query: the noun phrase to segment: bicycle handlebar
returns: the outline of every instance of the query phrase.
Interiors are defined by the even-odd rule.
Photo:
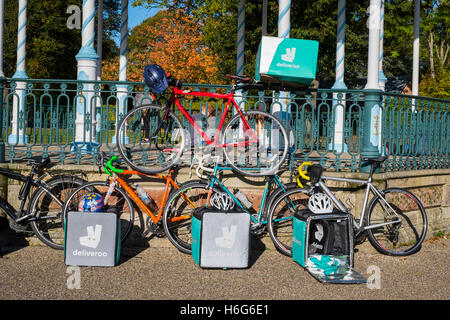
[[[105,162],[105,158],[106,156],[104,152],[102,152],[98,154],[100,158],[99,165],[99,174],[101,171],[101,167],[108,175],[112,176],[114,172],[115,173],[124,173],[122,172],[125,170],[114,167],[114,163],[119,161],[117,156],[112,156],[110,159]]]
[[[106,166],[107,168],[113,172],[118,173],[123,173],[124,170],[122,169],[115,168],[113,165],[113,163],[118,161],[118,157],[117,156],[113,156],[112,158],[107,161]],[[106,168],[103,169],[109,174],[112,175],[112,174],[108,172]]]

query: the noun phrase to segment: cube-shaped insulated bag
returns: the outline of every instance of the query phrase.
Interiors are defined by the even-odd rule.
[[[256,59],[255,80],[260,82],[285,83],[293,85],[296,83],[304,85],[310,85],[315,78],[318,58],[318,49],[319,45],[318,41],[298,39],[263,36],[260,43]]]
[[[199,207],[194,210],[192,217],[192,243],[191,243],[193,260],[201,267],[208,268],[246,268],[249,264],[250,228],[250,215],[244,212],[238,211],[221,211],[212,207]]]
[[[64,245],[64,256],[66,265],[83,266],[116,266],[120,257],[120,222],[119,215],[115,212],[74,212],[68,212],[64,226],[65,230]]]
[[[318,280],[324,283],[365,283],[366,279],[353,269],[353,240],[352,215],[338,211],[328,214],[316,214],[307,209],[299,210],[294,214],[293,225],[293,233],[292,254],[293,260],[303,267]]]

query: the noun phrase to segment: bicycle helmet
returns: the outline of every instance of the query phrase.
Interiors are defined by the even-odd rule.
[[[84,195],[78,206],[78,211],[87,212],[102,212],[104,207],[104,202],[103,198],[100,194],[96,193],[89,193],[85,195]]]
[[[226,211],[230,210],[234,208],[234,202],[230,195],[224,192],[217,192],[212,195],[210,199],[210,203],[217,209]]]
[[[333,204],[330,198],[326,195],[322,193],[314,193],[309,199],[308,203],[308,207],[312,212],[317,214],[330,213],[333,211]]]
[[[143,77],[145,84],[156,94],[161,94],[167,89],[168,85],[167,77],[165,72],[162,67],[156,64],[151,64],[144,67]]]

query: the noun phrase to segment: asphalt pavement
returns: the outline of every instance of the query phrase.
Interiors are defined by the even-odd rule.
[[[440,239],[435,241],[427,241],[419,252],[411,256],[401,258],[385,256],[378,253],[355,252],[354,269],[369,279],[369,284],[322,284],[291,259],[282,255],[272,248],[257,243],[253,247],[250,267],[245,269],[203,269],[196,265],[190,255],[184,254],[169,246],[152,246],[151,239],[148,247],[123,249],[119,265],[112,267],[69,267],[64,263],[63,252],[43,246],[3,247],[0,262],[0,300],[176,300],[180,301],[207,300],[225,301],[230,300],[259,300],[263,301],[304,300],[448,300],[450,296],[450,273],[449,269],[450,239]]]

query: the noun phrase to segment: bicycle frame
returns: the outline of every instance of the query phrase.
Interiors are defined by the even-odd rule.
[[[157,223],[161,219],[164,207],[170,192],[170,186],[179,189],[179,187],[176,183],[172,178],[173,169],[166,175],[151,174],[147,174],[132,170],[124,170],[120,172],[114,172],[111,176],[110,185],[115,184],[117,181],[120,185],[127,193],[143,212],[144,212],[151,218],[154,223]],[[142,201],[134,190],[130,186],[126,181],[118,176],[123,174],[124,175],[143,175],[148,176],[162,180],[165,180],[165,188],[162,199],[158,209],[158,213],[154,214],[148,206]]]
[[[286,191],[283,185],[278,176],[274,175],[271,179],[267,179],[264,190],[260,206],[259,211],[256,218],[252,215],[250,211],[243,206],[243,205],[234,195],[217,177],[217,172],[225,170],[233,170],[229,167],[223,167],[216,164],[214,168],[214,173],[210,177],[210,181],[209,185],[211,190],[208,195],[207,203],[209,203],[209,199],[211,195],[212,189],[216,183],[222,191],[227,193],[240,208],[250,215],[251,219],[254,224],[253,227],[257,227],[267,223],[267,221],[262,221],[262,216],[266,201],[269,192],[271,181],[273,180],[277,186],[283,188],[284,191]]]
[[[317,184],[323,191],[326,195],[330,197],[335,205],[343,212],[349,213],[349,209],[337,198],[325,184],[322,180],[330,180],[334,181],[355,183],[357,184],[366,185],[366,187],[362,209],[360,216],[359,222],[358,223],[353,215],[353,224],[356,229],[360,232],[370,229],[401,222],[401,218],[378,190],[372,183],[372,179],[371,175],[367,180],[336,177],[322,176]],[[369,192],[372,192],[375,197],[378,196],[381,201],[382,199],[381,205],[386,209],[385,205],[387,205],[392,212],[394,212],[398,219],[398,220],[383,223],[379,223],[370,225],[364,225],[364,221],[368,220],[365,219],[368,212],[367,207],[369,200]]]
[[[25,211],[24,210],[26,203],[28,194],[30,193],[32,186],[36,187],[36,189],[31,196],[30,199],[32,198],[35,192],[41,188],[45,189],[51,197],[57,201],[62,207],[63,203],[59,199],[53,195],[41,181],[48,174],[44,174],[35,179],[33,178],[35,171],[32,167],[30,174],[27,176],[21,174],[4,168],[0,168],[0,174],[4,175],[9,178],[14,180],[23,182],[25,184],[22,186],[23,190],[20,195],[23,197],[20,204],[19,210],[17,210],[6,200],[0,197],[0,208],[12,219],[17,223],[21,222],[25,220],[29,221],[38,220],[39,218],[32,217],[32,213],[27,215],[23,215],[24,211],[25,212],[29,212],[30,207]]]
[[[227,94],[183,90],[174,87],[168,103],[168,110],[174,103],[177,107],[203,139],[208,145],[212,145],[216,147],[223,147],[230,146],[227,144],[218,144],[219,134],[225,122],[226,116],[232,104],[242,119],[244,124],[244,130],[248,130],[251,136],[251,140],[233,144],[233,146],[246,146],[257,141],[257,136],[252,130],[239,107],[234,99],[234,92]],[[181,104],[177,96],[178,95],[200,97],[204,97],[220,99],[227,101],[219,123],[215,137],[213,141],[211,139],[195,121],[185,108]]]

